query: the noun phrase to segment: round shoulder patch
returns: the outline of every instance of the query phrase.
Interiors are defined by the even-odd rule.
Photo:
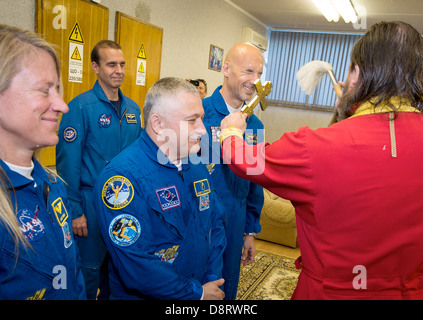
[[[102,198],[105,205],[109,208],[115,210],[121,209],[125,207],[132,201],[134,194],[133,186],[130,181],[126,178],[122,176],[114,176],[107,180],[103,187],[102,192]]]
[[[75,128],[71,127],[67,127],[63,132],[63,137],[66,142],[72,142],[76,139],[77,135],[77,132]]]
[[[139,222],[134,216],[126,214],[122,214],[115,217],[111,222],[109,226],[109,237],[115,244],[119,246],[126,247],[131,245],[137,241],[141,233],[141,227]]]

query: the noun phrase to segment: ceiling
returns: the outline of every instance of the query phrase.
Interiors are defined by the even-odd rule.
[[[264,25],[274,29],[290,29],[311,30],[335,32],[345,32],[362,33],[373,24],[382,20],[400,20],[408,23],[415,27],[419,32],[423,34],[423,0],[351,0],[357,11],[363,7],[365,11],[364,17],[356,25],[346,24],[341,17],[338,22],[328,22],[316,7],[311,0],[224,0],[246,12]]]

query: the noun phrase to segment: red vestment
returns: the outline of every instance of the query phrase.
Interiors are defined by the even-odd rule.
[[[423,117],[420,113],[399,112],[392,128],[387,113],[362,115],[344,120],[329,127],[313,130],[303,126],[297,133],[286,133],[274,144],[245,145],[241,138],[233,136],[223,141],[223,153],[225,161],[234,161],[237,152],[237,162],[229,167],[238,175],[262,186],[279,196],[290,200],[295,207],[302,269],[293,299],[423,299],[423,169]],[[254,167],[253,175],[245,174]],[[243,161],[238,161],[241,152]],[[396,157],[392,156],[395,147]]]

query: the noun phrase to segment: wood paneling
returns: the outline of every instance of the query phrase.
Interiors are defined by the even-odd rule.
[[[145,98],[149,88],[160,78],[161,59],[162,49],[163,29],[129,16],[117,11],[116,18],[116,40],[121,46],[125,56],[126,64],[126,71],[124,83],[121,88],[123,93],[135,101],[142,110]],[[145,82],[137,81],[137,73],[142,73],[144,70]],[[140,67],[141,61],[145,61],[145,67]]]
[[[49,42],[56,45],[61,63],[61,69],[63,97],[65,102],[69,103],[75,96],[92,88],[97,78],[91,67],[91,50],[98,41],[108,38],[109,11],[108,8],[91,2],[86,0],[36,0],[36,9],[35,30]],[[80,68],[82,72],[82,83],[74,82],[69,81],[70,58],[74,51],[70,53],[70,48],[74,49],[76,43],[81,50],[77,50],[81,57],[82,67]],[[40,162],[46,166],[50,166],[55,165],[55,147],[49,147],[41,150],[40,155]]]

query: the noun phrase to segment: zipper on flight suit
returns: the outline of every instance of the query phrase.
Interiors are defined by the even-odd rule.
[[[117,109],[114,105],[114,104],[109,101],[112,106],[112,107],[116,112],[118,116],[119,120],[119,131],[120,135],[119,140],[119,152],[123,151],[122,150],[122,120],[126,113],[128,108],[125,108],[125,109],[122,114],[122,115],[119,114]],[[122,98],[120,107],[122,107],[123,100]],[[107,160],[106,162],[108,163]]]
[[[122,120],[125,115],[127,111],[127,109],[126,107],[122,114],[122,117],[121,115],[119,122],[120,120],[120,138],[119,142],[120,140],[119,150],[122,151],[122,144],[123,146],[122,141]]]
[[[182,181],[184,181],[183,172],[183,170],[179,170],[181,171],[178,171],[178,175],[181,177]]]
[[[124,111],[122,115],[122,117],[118,114],[116,108],[115,108],[112,103],[113,110],[114,109],[118,115],[119,121],[119,135],[120,133],[119,142],[119,152],[123,151],[122,150],[122,119],[125,114],[126,114],[127,110],[127,107]],[[92,148],[100,157],[100,158],[104,160],[107,165],[109,162],[110,161],[106,160],[102,153],[95,148],[92,144],[90,144]]]
[[[51,215],[49,205],[49,195],[50,189],[48,184],[44,182],[43,185],[43,197],[46,205],[46,209],[49,216],[52,222],[53,224],[54,222],[54,221]]]

